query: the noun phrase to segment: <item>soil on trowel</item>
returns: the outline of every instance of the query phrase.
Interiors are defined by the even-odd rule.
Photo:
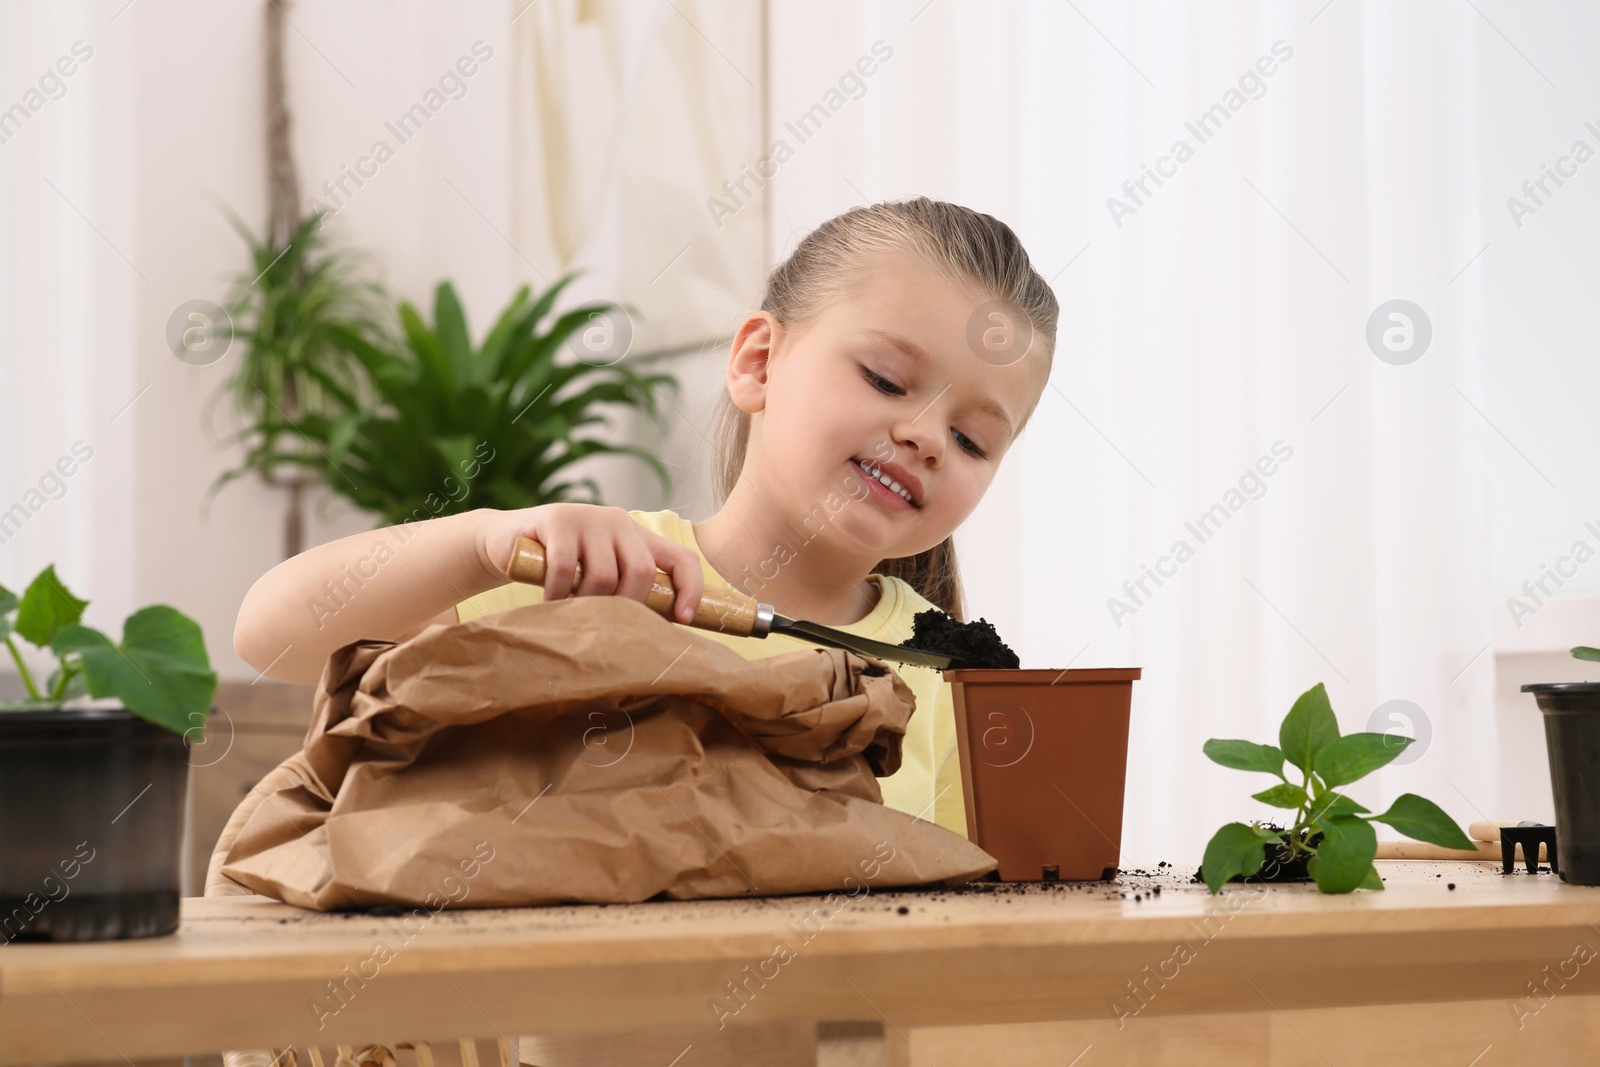
[[[1000,637],[992,624],[982,618],[970,623],[961,623],[938,609],[928,609],[915,614],[913,636],[898,647],[952,657],[951,668],[980,668],[1017,669],[1020,665],[1019,657]]]

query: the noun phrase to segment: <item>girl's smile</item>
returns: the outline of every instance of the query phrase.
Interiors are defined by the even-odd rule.
[[[880,464],[868,459],[866,464],[873,464],[870,468],[858,459],[852,459],[849,466],[866,483],[870,493],[895,510],[912,510],[921,505],[921,485],[919,480],[896,464]]]

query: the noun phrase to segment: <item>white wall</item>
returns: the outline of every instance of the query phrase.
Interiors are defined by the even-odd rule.
[[[1579,0],[1530,7],[1501,0],[1482,4],[1484,28],[1479,47],[1479,112],[1484,149],[1481,158],[1485,252],[1471,270],[1481,271],[1488,341],[1486,411],[1494,432],[1488,465],[1494,603],[1490,606],[1496,657],[1496,716],[1497,788],[1502,796],[1523,798],[1496,817],[1553,820],[1542,718],[1523,683],[1596,679],[1600,672],[1565,653],[1572,645],[1600,643],[1600,477],[1590,431],[1600,404],[1600,369],[1591,315],[1600,281],[1600,260],[1594,252],[1600,229],[1600,158],[1561,165],[1578,173],[1529,196],[1522,184],[1543,178],[1580,140],[1600,154],[1600,75],[1587,51],[1600,32],[1600,9]],[[1574,552],[1580,542],[1598,558],[1581,565]]]
[[[1523,182],[1537,180],[1580,140],[1600,154],[1600,73],[1588,49],[1600,34],[1600,7],[1577,0],[1534,6],[1499,0],[1481,6],[1500,32],[1485,28],[1479,60],[1486,251],[1473,269],[1483,271],[1486,300],[1484,311],[1490,341],[1488,417],[1498,431],[1489,469],[1496,596],[1509,597],[1557,563],[1579,539],[1600,551],[1600,536],[1584,528],[1591,521],[1600,529],[1600,474],[1589,429],[1600,406],[1600,369],[1591,312],[1600,283],[1600,259],[1594,252],[1600,229],[1600,158],[1590,160],[1560,187],[1548,181],[1539,206],[1522,191]],[[1562,587],[1546,582],[1563,597],[1600,594],[1600,561],[1581,567]],[[1535,210],[1515,221],[1507,201],[1514,196]]]

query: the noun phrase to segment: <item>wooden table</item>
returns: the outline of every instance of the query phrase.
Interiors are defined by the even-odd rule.
[[[1366,1063],[1404,1054],[1407,1063],[1593,1062],[1600,1050],[1600,889],[1567,885],[1551,874],[1502,876],[1496,863],[1378,860],[1387,890],[1326,897],[1309,885],[1231,885],[1217,898],[1186,882],[1194,868],[1122,874],[1116,882],[705,902],[442,912],[404,928],[397,917],[311,913],[259,897],[186,899],[177,935],[140,941],[0,947],[0,1063],[123,1060],[219,1050],[481,1036],[548,1035],[544,1063],[589,1062],[562,1051],[561,1035],[667,1027],[663,1041],[690,1038],[676,1067],[727,1061],[737,1036],[788,1034],[766,1059],[744,1048],[736,1062],[927,1063],[1206,1063]],[[623,1061],[667,1067],[672,1055]]]

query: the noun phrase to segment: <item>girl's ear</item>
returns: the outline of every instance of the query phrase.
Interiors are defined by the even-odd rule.
[[[726,375],[727,386],[731,398],[739,409],[749,414],[764,410],[770,359],[782,326],[769,312],[759,311],[750,314],[741,325],[733,340]]]

